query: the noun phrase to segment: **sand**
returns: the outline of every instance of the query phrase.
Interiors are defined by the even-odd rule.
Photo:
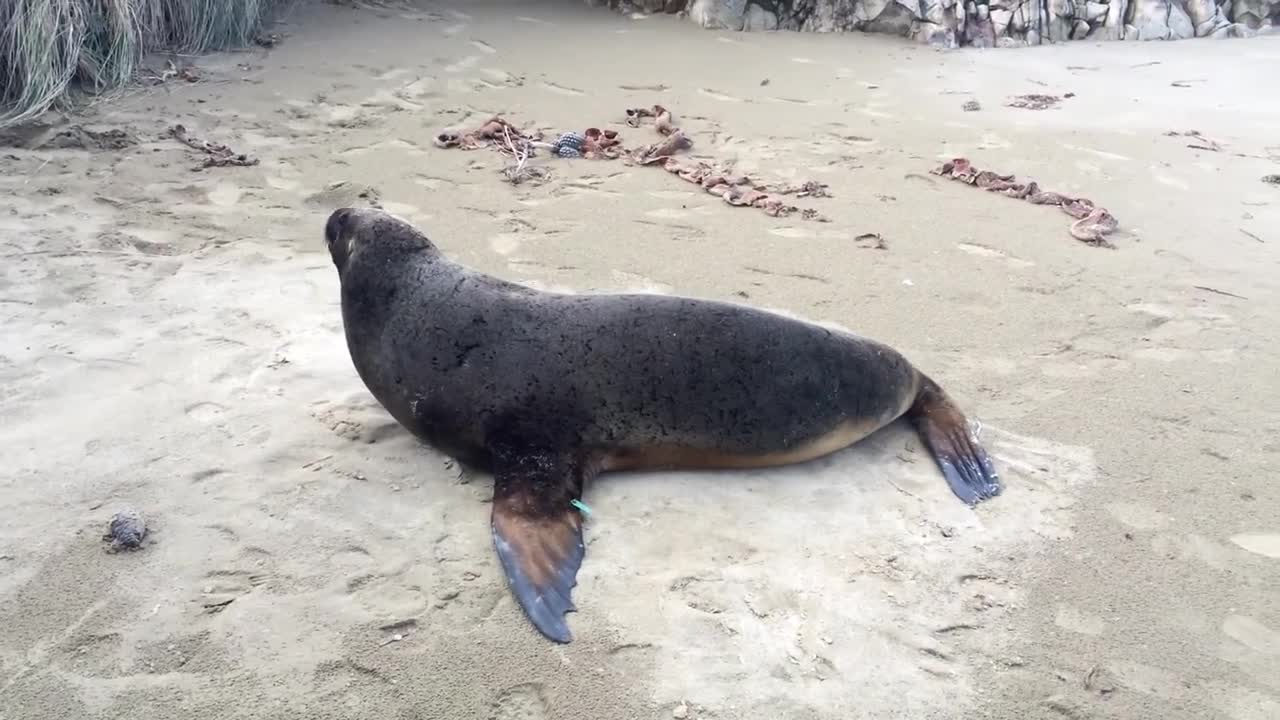
[[[125,129],[140,141],[121,150],[1,149],[0,412],[0,718],[42,718],[718,718],[1176,718],[1258,720],[1280,718],[1280,500],[1277,495],[1280,190],[1259,180],[1280,169],[1280,97],[1272,91],[1280,39],[1139,44],[1079,43],[1021,51],[939,52],[881,37],[711,33],[665,17],[642,19],[549,2],[355,9],[316,3],[291,14],[278,48],[192,59],[201,81],[172,81],[99,103],[75,121],[95,130]],[[571,645],[553,646],[534,632],[508,594],[489,542],[490,478],[465,473],[397,427],[358,381],[342,339],[337,279],[320,234],[329,209],[370,198],[421,225],[448,254],[485,271],[547,289],[669,292],[757,304],[855,329],[901,348],[978,418],[1009,489],[974,512],[955,501],[912,432],[895,424],[859,446],[807,465],[763,472],[615,474],[594,485]],[[633,145],[652,138],[622,124],[624,108],[660,102],[673,109],[701,153],[783,181],[826,181],[835,197],[802,200],[831,219],[826,224],[731,207],[659,170],[606,162],[551,160],[552,181],[511,187],[496,152],[435,149],[433,134],[495,113],[558,130],[613,126]],[[1072,240],[1066,214],[931,177],[927,171],[952,155],[1102,203],[1121,221],[1113,251]],[[192,170],[201,157],[164,134],[174,124],[257,157],[259,165]],[[152,527],[141,551],[110,553],[102,538],[113,512],[136,507]],[[1017,93],[1076,94],[1043,111],[1005,106]],[[1165,132],[1195,130],[1223,144],[1222,152],[1197,150]],[[878,232],[886,248],[856,238]]]

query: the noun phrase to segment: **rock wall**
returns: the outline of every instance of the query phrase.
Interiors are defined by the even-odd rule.
[[[1080,39],[1111,40],[1163,40],[1199,37],[1249,37],[1260,31],[1280,30],[1280,0],[587,0],[588,4],[649,12],[683,13],[703,27],[758,31],[782,29],[819,32],[866,31],[892,34],[943,47],[974,46],[978,47],[1015,46]]]

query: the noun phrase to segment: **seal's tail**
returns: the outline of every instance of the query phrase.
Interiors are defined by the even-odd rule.
[[[1002,489],[998,476],[989,457],[970,428],[964,414],[939,386],[930,379],[922,375],[922,383],[916,399],[905,415],[917,430],[932,454],[954,494],[967,504],[972,506],[999,495]]]

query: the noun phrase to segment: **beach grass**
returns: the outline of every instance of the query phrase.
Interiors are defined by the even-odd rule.
[[[0,128],[19,124],[37,116],[66,99],[72,90],[81,89],[95,94],[123,87],[135,78],[143,58],[150,52],[165,51],[194,54],[245,46],[252,41],[271,11],[283,0],[0,0]]]

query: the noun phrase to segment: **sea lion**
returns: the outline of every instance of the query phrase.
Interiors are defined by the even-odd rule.
[[[515,597],[537,630],[558,643],[571,641],[564,614],[575,609],[570,597],[584,555],[581,496],[585,485],[601,472],[645,468],[752,468],[804,462],[846,447],[904,415],[919,432],[954,494],[971,506],[1002,492],[998,475],[958,407],[941,388],[895,350],[876,341],[742,305],[676,296],[641,294],[565,294],[540,291],[487,275],[451,261],[415,226],[376,208],[341,208],[328,217],[324,236],[341,285],[341,307],[347,345],[356,371],[378,402],[413,435],[458,460],[495,476],[491,528],[496,551]]]

